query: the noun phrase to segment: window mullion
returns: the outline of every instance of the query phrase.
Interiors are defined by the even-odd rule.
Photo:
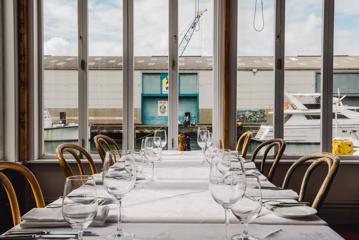
[[[333,95],[332,97],[333,89],[333,48],[334,26],[334,0],[323,0],[323,15],[322,52],[321,84],[321,126],[320,130],[321,134],[321,151],[327,152],[331,152],[332,133],[332,129]]]
[[[285,0],[276,0],[275,5],[275,54],[274,58],[275,64],[274,75],[275,73],[274,96],[274,117],[273,121],[274,131],[274,138],[283,138],[284,134],[284,76],[285,54]]]
[[[214,68],[213,75],[213,91],[214,101],[212,121],[212,129],[214,138],[220,139],[222,135],[223,123],[223,119],[220,117],[223,116],[223,108],[221,107],[223,96],[222,92],[223,87],[220,80],[222,75],[223,69],[223,62],[222,54],[223,50],[221,48],[223,41],[222,27],[223,19],[223,0],[214,1],[214,49],[213,64]]]
[[[134,128],[133,95],[133,73],[134,69],[133,64],[134,60],[133,51],[133,12],[133,1],[129,0],[123,0],[123,90],[124,88],[123,95],[123,149],[134,149]]]
[[[169,73],[169,92],[168,99],[169,103],[168,120],[168,149],[177,149],[178,141],[178,108],[179,104],[178,87],[178,0],[169,0],[169,67],[168,65]]]
[[[87,64],[88,56],[88,0],[78,0],[78,89],[79,99],[78,104],[79,140],[79,145],[86,148],[88,139],[88,77],[88,68]]]

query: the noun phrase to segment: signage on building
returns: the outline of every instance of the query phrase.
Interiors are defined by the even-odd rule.
[[[168,94],[169,88],[168,74],[166,73],[162,73],[160,74],[161,84],[161,88],[162,94]]]
[[[158,100],[158,116],[168,116],[168,101],[164,101],[160,100],[159,102]]]

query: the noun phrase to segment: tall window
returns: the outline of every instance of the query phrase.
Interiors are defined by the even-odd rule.
[[[273,138],[273,126],[274,80],[273,66],[274,44],[274,1],[264,1],[263,10],[263,16],[261,12],[261,5],[257,6],[257,12],[254,16],[254,8],[253,1],[240,0],[238,3],[238,32],[237,85],[237,138],[246,131],[251,131],[253,135],[253,140],[249,149],[250,153],[261,142]]]
[[[359,56],[359,34],[356,30],[359,25],[359,3],[356,1],[337,1],[335,3],[335,16],[334,45],[334,65],[333,88],[333,139],[345,139],[350,142],[345,143],[341,143],[340,149],[336,148],[334,143],[333,146],[336,153],[342,155],[352,155],[351,147],[348,147],[347,144],[354,144],[354,153],[359,146],[359,62],[358,64]]]
[[[123,29],[123,22],[122,15],[123,9],[122,4],[123,0],[111,0],[107,1],[89,0],[89,13],[88,17],[89,35],[89,53],[88,66],[89,70],[88,79],[88,115],[90,146],[92,152],[96,152],[93,140],[93,137],[99,134],[107,135],[115,139],[121,147],[123,133],[122,129],[123,117],[123,73],[122,69],[123,63],[122,59],[123,39],[122,35]]]
[[[168,55],[169,51],[168,44],[169,26],[168,21],[169,11],[168,0],[134,0],[134,63],[135,67],[134,72],[134,92],[133,96],[135,132],[135,148],[139,149],[141,145],[141,140],[147,136],[152,135],[155,129],[163,129],[167,131],[168,123]]]
[[[190,140],[190,150],[198,150],[197,139],[197,127],[206,128],[212,131],[213,89],[214,84],[213,73],[213,12],[213,0],[185,0],[179,2],[178,10],[179,14],[179,37],[178,41],[179,69],[179,110],[178,114],[179,134],[182,134]]]
[[[47,0],[43,2],[43,62],[44,66],[43,81],[43,104],[44,154],[54,154],[57,145],[63,143],[78,143],[78,50],[78,42],[77,1],[69,0]]]
[[[285,53],[286,53],[285,64],[285,85],[284,89],[285,93],[284,114],[284,140],[287,142],[286,155],[302,155],[306,153],[316,152],[320,151],[320,93],[316,88],[316,74],[321,71],[321,44],[322,40],[321,36],[322,28],[322,0],[316,0],[303,2],[298,0],[286,0],[286,10]]]

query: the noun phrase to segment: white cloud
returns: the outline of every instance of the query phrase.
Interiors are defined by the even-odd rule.
[[[48,40],[44,43],[44,51],[45,55],[62,56],[68,56],[77,55],[76,50],[76,49],[70,47],[70,43],[64,39],[62,38],[55,37]]]
[[[321,51],[322,12],[322,0],[286,0],[286,55],[303,55],[314,54],[319,55]],[[168,55],[168,0],[134,0],[134,55]],[[122,55],[123,32],[122,5],[122,0],[115,0],[99,1],[91,0],[89,16],[89,50],[91,55]],[[77,50],[77,1],[71,0],[45,0],[44,5],[45,29],[44,33],[45,39],[45,54],[51,54],[69,53],[76,54]],[[239,0],[238,29],[238,55],[274,55],[274,0],[264,1],[265,7],[264,11],[265,27],[263,32],[257,33],[253,28],[254,1]],[[359,0],[336,0],[336,9],[335,49],[337,54],[359,54],[359,33],[350,25],[354,22],[359,23]],[[187,49],[185,55],[213,55],[213,4],[214,0],[200,0],[200,8],[209,10],[202,17],[200,31],[195,32]],[[180,0],[179,5],[179,32],[183,32],[194,17],[194,0]]]

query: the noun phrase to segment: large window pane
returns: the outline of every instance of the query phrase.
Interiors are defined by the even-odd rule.
[[[285,94],[284,115],[284,140],[287,142],[286,155],[302,155],[308,153],[320,151],[320,93],[316,87],[316,75],[320,72],[321,62],[321,38],[322,28],[321,24],[322,12],[322,0],[303,1],[297,0],[286,0],[286,24],[285,51],[286,55],[285,64]]]
[[[259,143],[269,139],[273,138],[273,120],[274,84],[273,62],[274,48],[274,0],[264,1],[263,12],[264,19],[263,20],[260,6],[258,6],[258,11],[253,26],[254,8],[254,1],[238,0],[238,43],[237,76],[237,138],[246,131],[251,131],[253,134],[253,140],[249,148],[249,152],[252,152]]]
[[[179,2],[179,68],[179,109],[178,113],[179,133],[189,137],[191,150],[196,150],[200,149],[197,143],[197,127],[206,128],[212,131],[213,93],[213,21],[213,0],[184,0]]]
[[[123,104],[122,59],[122,46],[123,42],[122,33],[123,24],[122,15],[122,0],[111,0],[105,1],[89,0],[89,58],[88,65],[89,69],[88,80],[89,85],[88,102],[89,120],[90,144],[91,152],[95,153],[96,151],[93,139],[97,134],[102,134],[107,135],[115,139],[121,147],[122,143]]]
[[[333,146],[336,154],[343,155],[347,155],[358,154],[359,142],[359,71],[358,73],[359,61],[359,34],[357,30],[359,23],[359,2],[352,0],[337,0],[335,3],[335,20],[334,43],[334,65],[333,88],[333,139],[346,139],[350,141],[349,144],[354,144],[354,152],[351,151],[351,147],[347,145],[349,143],[340,143],[340,147],[334,143]],[[319,82],[320,76],[317,77]]]
[[[152,135],[155,129],[163,129],[167,130],[168,122],[168,45],[169,25],[168,18],[169,12],[168,0],[134,0],[134,63],[135,67],[134,72],[134,92],[133,96],[135,132],[135,148],[139,149],[141,145],[141,140],[147,136]]]
[[[57,145],[63,143],[76,143],[78,140],[78,66],[77,62],[78,50],[78,44],[77,1],[69,0],[47,0],[43,2],[43,42],[44,50],[43,61],[44,65],[43,94],[44,117],[43,121],[44,133],[44,150],[45,154],[54,154]]]

